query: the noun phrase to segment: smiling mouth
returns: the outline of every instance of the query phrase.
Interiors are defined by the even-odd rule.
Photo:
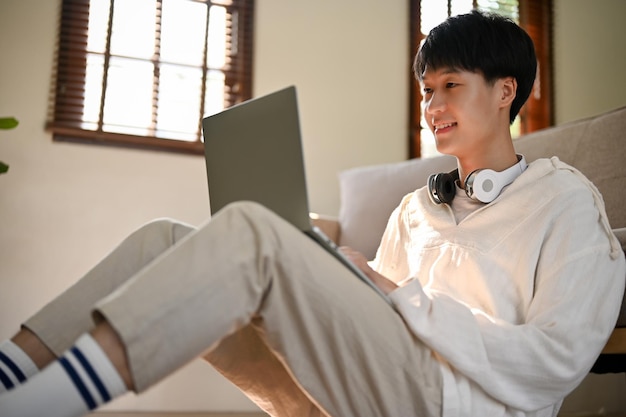
[[[444,131],[448,129],[457,125],[457,123],[455,122],[452,122],[448,123],[433,124],[434,129],[434,133],[436,133]]]

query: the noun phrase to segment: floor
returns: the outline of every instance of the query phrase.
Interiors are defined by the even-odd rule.
[[[268,417],[262,413],[189,413],[185,412],[181,413],[169,412],[165,413],[145,412],[130,412],[126,413],[122,412],[100,412],[91,414],[90,417]],[[584,413],[563,413],[559,414],[559,417],[626,417],[626,414],[611,414],[599,412],[594,414]]]
[[[626,417],[626,415],[622,413],[611,413],[599,412],[597,413],[559,413],[558,417]]]
[[[89,414],[89,417],[267,417],[267,415],[263,413],[186,413],[188,412],[182,413],[171,412],[163,413],[141,412],[104,412]]]

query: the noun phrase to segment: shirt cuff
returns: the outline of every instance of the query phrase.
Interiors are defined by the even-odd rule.
[[[388,296],[396,306],[400,307],[410,305],[414,309],[427,308],[430,304],[430,299],[425,293],[421,284],[418,279],[413,279],[413,280],[389,293]]]

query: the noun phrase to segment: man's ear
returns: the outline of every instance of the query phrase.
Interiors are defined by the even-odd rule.
[[[517,90],[517,80],[513,77],[507,77],[499,80],[501,94],[500,105],[503,107],[511,106],[513,100],[515,99]]]

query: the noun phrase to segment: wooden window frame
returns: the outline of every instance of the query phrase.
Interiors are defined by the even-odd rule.
[[[553,122],[553,86],[552,21],[553,9],[552,0],[519,0],[519,25],[526,30],[533,40],[538,61],[538,76],[529,98],[519,113],[521,135],[551,126]],[[411,73],[410,85],[409,122],[409,158],[416,158],[421,156],[421,141],[420,137],[421,125],[421,95],[419,84]],[[420,0],[410,0],[410,52],[411,64],[423,38],[420,25],[421,17]]]
[[[144,148],[198,154],[203,154],[201,127],[203,115],[206,80],[209,69],[205,58],[202,68],[201,104],[198,110],[198,123],[194,141],[190,141],[157,136],[155,131],[158,103],[156,98],[159,80],[159,57],[157,52],[152,61],[155,69],[153,78],[152,125],[148,135],[136,135],[110,132],[103,130],[103,118],[104,96],[106,90],[106,68],[102,82],[102,94],[99,119],[95,130],[87,130],[81,127],[86,84],[87,44],[89,17],[89,0],[62,0],[61,5],[58,37],[46,130],[52,132],[54,141],[81,142],[137,148]],[[198,1],[210,5],[224,6],[229,14],[234,12],[238,17],[236,26],[231,19],[227,29],[231,31],[227,37],[231,43],[236,43],[236,48],[230,48],[223,68],[219,69],[225,75],[224,109],[252,97],[252,61],[254,0],[207,1]],[[157,18],[160,14],[164,0],[156,0]],[[111,56],[108,47],[104,55],[105,69]],[[111,35],[111,16],[109,18],[108,40]],[[158,44],[159,29],[157,24],[155,35]],[[111,0],[111,11],[115,1]]]

